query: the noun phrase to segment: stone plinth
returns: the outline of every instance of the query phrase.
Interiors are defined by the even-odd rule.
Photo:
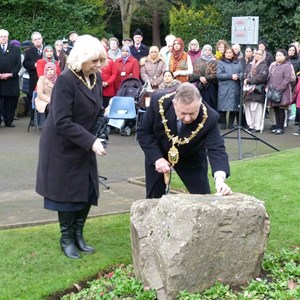
[[[269,220],[263,202],[253,197],[241,194],[235,194],[227,196],[176,194],[164,196],[160,199],[135,201],[131,208],[131,237],[134,269],[137,277],[142,281],[145,286],[149,286],[157,290],[158,299],[165,300],[175,299],[177,294],[184,289],[191,292],[203,291],[211,286],[218,280],[233,286],[238,286],[246,283],[260,274],[262,261],[269,231]]]

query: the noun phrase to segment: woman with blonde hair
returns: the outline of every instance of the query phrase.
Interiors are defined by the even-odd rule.
[[[187,52],[191,59],[193,65],[193,67],[195,62],[200,56],[201,58],[201,53],[202,53],[201,49],[199,45],[199,42],[195,39],[193,39],[189,42],[188,47],[188,52]]]
[[[106,64],[106,51],[99,40],[89,35],[79,36],[67,60],[68,69],[58,77],[52,91],[51,106],[40,139],[38,164],[36,182],[36,192],[44,197],[44,208],[58,212],[58,217],[61,233],[60,246],[67,257],[76,259],[81,258],[78,250],[85,253],[94,253],[94,248],[86,244],[83,235],[83,230],[91,205],[97,205],[99,194],[99,187],[96,154],[101,156],[106,154],[104,147],[97,136],[98,126],[102,123],[104,112],[102,108],[102,80],[99,72],[101,65]]]
[[[149,55],[146,57],[140,59],[140,73],[141,79],[145,82],[149,81],[151,85],[152,89],[156,90],[163,81],[163,74],[166,68],[166,66],[164,62],[162,57],[160,55],[159,50],[157,46],[152,46],[149,50]]]

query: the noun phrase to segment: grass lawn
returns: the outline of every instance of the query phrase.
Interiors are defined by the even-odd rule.
[[[58,241],[60,236],[58,224],[47,225],[28,228],[4,230],[0,231],[0,238],[1,242],[0,251],[1,260],[0,265],[1,274],[0,287],[0,299],[36,300],[47,299],[47,296],[70,287],[73,283],[78,282],[114,265],[122,263],[127,264],[131,262],[129,214],[122,214],[89,219],[85,228],[85,236],[87,241],[96,248],[96,253],[92,255],[86,255],[80,260],[67,259],[60,250]],[[287,248],[291,246],[300,245],[299,222],[300,218],[300,201],[298,193],[299,186],[300,154],[300,149],[296,149],[273,154],[268,156],[249,160],[236,161],[231,163],[231,176],[227,182],[234,191],[252,195],[264,201],[271,220],[271,231],[267,251],[271,253],[277,253],[283,248]],[[182,185],[173,175],[173,185]]]

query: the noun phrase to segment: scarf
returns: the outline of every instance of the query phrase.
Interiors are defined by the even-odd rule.
[[[47,58],[46,56],[46,52],[48,52],[48,50],[52,50],[53,53],[53,48],[50,46],[45,46],[43,52],[43,58],[47,63],[50,62],[55,63],[54,52],[52,58]]]
[[[212,51],[211,53],[210,55],[205,55],[205,51],[207,48],[210,49],[211,52],[212,50],[212,47],[209,45],[204,45],[202,49],[202,52],[201,57],[204,61],[209,62],[212,60],[215,60],[216,59],[212,53]]]
[[[56,71],[56,65],[54,63],[50,62],[49,62],[45,65],[44,72],[44,77],[46,78],[54,84],[56,80],[57,76]],[[49,68],[53,70],[54,72],[54,74],[48,75],[48,72],[47,72]]]
[[[252,76],[255,76],[256,74],[256,69],[259,64],[264,61],[265,61],[266,57],[266,52],[264,51],[262,56],[260,56],[260,59],[256,60],[257,59],[253,59],[251,68],[251,72]]]

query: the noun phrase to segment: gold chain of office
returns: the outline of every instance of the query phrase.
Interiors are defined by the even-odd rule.
[[[93,85],[88,84],[84,79],[80,76],[71,68],[70,69],[75,76],[90,90],[91,90],[95,87],[96,83],[96,75],[97,74],[93,73],[94,77],[94,80]]]
[[[177,136],[171,135],[171,131],[168,127],[167,123],[168,121],[165,117],[165,112],[163,107],[163,103],[165,99],[170,97],[173,94],[165,94],[167,95],[161,97],[158,101],[159,105],[159,112],[161,116],[165,132],[168,138],[168,139],[172,141],[172,146],[168,152],[168,159],[170,163],[171,163],[173,167],[179,160],[179,152],[175,145],[178,144],[178,146],[181,145],[188,144],[200,131],[203,127],[208,117],[207,113],[207,109],[205,105],[202,103],[201,104],[203,111],[203,116],[202,120],[198,125],[195,131],[192,131],[190,136],[188,137],[179,138],[179,136]]]

